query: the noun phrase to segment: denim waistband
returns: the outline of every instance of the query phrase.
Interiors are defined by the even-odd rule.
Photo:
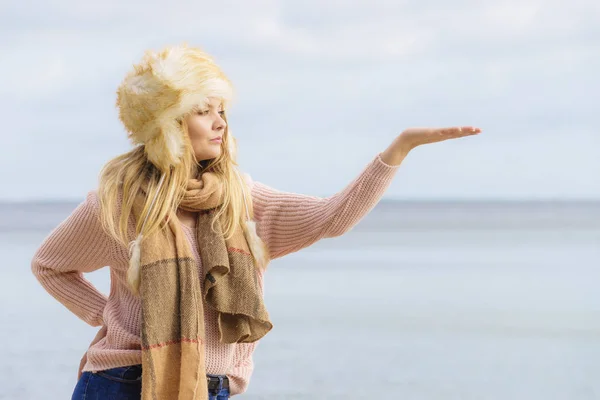
[[[124,381],[141,381],[142,373],[142,365],[136,365],[112,368],[106,370],[98,371],[99,373]],[[206,374],[207,380],[210,380],[209,385],[211,389],[218,390],[229,387],[228,377],[226,375],[210,374]]]

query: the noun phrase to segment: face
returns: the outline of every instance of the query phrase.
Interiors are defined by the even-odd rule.
[[[222,138],[225,132],[226,123],[224,119],[224,113],[220,99],[210,98],[208,104],[200,107],[198,111],[186,117],[189,137],[196,157],[198,162],[215,158],[221,154]]]

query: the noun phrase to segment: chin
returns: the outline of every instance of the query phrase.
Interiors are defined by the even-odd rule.
[[[211,153],[204,153],[200,155],[196,154],[196,159],[199,161],[197,162],[205,161],[209,160],[214,159],[221,155],[221,152],[219,151]]]

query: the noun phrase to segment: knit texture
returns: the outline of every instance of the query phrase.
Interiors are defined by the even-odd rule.
[[[79,318],[92,326],[107,326],[106,336],[88,349],[85,371],[94,371],[129,365],[141,364],[140,320],[141,310],[139,297],[132,295],[128,288],[126,274],[129,258],[127,249],[101,230],[99,202],[95,191],[90,191],[83,202],[57,227],[45,239],[32,259],[32,271],[45,289]],[[352,182],[339,192],[326,198],[279,191],[248,177],[258,234],[268,247],[271,259],[278,258],[307,247],[321,239],[339,236],[347,232],[361,220],[378,202],[391,183],[398,167],[385,164],[378,154]],[[252,355],[258,343],[220,344],[216,312],[206,306],[204,315],[206,334],[206,374],[225,374],[230,377],[231,395],[243,393],[247,389],[254,366]],[[111,284],[108,298],[101,293],[82,275],[109,265]],[[199,276],[203,276],[202,264],[193,228],[182,226],[199,269]],[[263,275],[259,273],[259,286],[263,293]],[[130,236],[134,235],[132,223]]]

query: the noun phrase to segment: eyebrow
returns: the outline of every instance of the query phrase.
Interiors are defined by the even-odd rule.
[[[215,106],[213,106],[213,105],[209,103],[205,103],[204,106],[205,107],[211,108],[215,108]],[[219,108],[223,109],[224,107],[222,102],[216,107]]]

